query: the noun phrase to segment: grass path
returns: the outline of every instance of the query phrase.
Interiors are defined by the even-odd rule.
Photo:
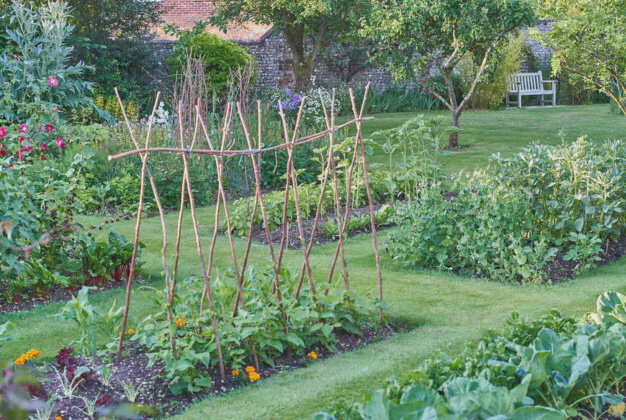
[[[338,399],[358,400],[367,390],[379,387],[387,377],[412,369],[437,349],[455,351],[465,340],[478,338],[485,329],[499,328],[511,311],[537,316],[555,308],[570,314],[580,314],[593,310],[597,295],[606,290],[626,291],[626,258],[613,265],[595,269],[571,281],[553,286],[516,286],[475,279],[464,279],[445,273],[403,269],[384,256],[382,260],[388,316],[414,325],[413,329],[389,339],[346,354],[315,362],[308,368],[285,372],[222,396],[208,399],[195,404],[178,418],[187,419],[308,418],[312,413]],[[453,170],[483,165],[488,155],[496,150],[511,153],[534,139],[556,144],[561,123],[569,125],[573,137],[589,131],[594,139],[602,140],[619,137],[626,120],[608,114],[608,107],[597,106],[543,110],[501,111],[489,113],[466,113],[463,122],[465,131],[460,135],[463,143],[471,142],[472,147],[447,158],[446,169]],[[18,325],[18,340],[0,347],[0,358],[13,358],[32,347],[42,350],[45,357],[52,357],[56,351],[78,336],[73,324],[52,317],[63,304],[57,303],[41,306],[23,313],[0,315],[0,325],[9,319]],[[376,292],[375,264],[369,235],[359,235],[346,241],[351,283],[354,289],[363,294]],[[147,245],[143,255],[144,273],[154,285],[161,285],[160,226],[157,218],[144,221],[141,240]],[[190,226],[187,222],[187,236],[182,246],[181,275],[200,273]],[[311,260],[316,279],[322,282],[326,275],[335,245],[329,244],[314,249]],[[123,291],[118,289],[100,293],[91,299],[104,308],[123,300]],[[202,242],[208,247],[213,208],[200,209]],[[149,302],[136,290],[133,295],[133,312],[138,318],[151,311]],[[221,237],[216,249],[217,265],[224,269],[230,260],[226,238]],[[409,113],[379,116],[376,123],[379,127],[396,125],[407,118]],[[291,269],[299,268],[301,255],[300,251],[287,251],[285,260]],[[113,229],[132,238],[134,221],[115,223]],[[268,258],[266,247],[256,243],[253,247],[253,261],[259,262]],[[173,250],[176,214],[167,215],[170,245]],[[97,217],[81,217],[84,224],[99,224],[102,219]],[[243,253],[245,240],[237,240],[238,252]],[[384,243],[388,231],[381,233],[380,241]]]

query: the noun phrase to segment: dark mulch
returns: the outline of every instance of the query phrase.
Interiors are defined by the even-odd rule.
[[[554,260],[550,262],[545,270],[548,278],[551,283],[558,283],[574,277],[577,273],[580,265],[580,261],[565,261],[564,256],[568,253],[565,251],[559,251]],[[618,240],[605,242],[602,247],[603,251],[598,258],[600,258],[596,263],[597,266],[603,266],[618,261],[622,256],[626,255],[626,236],[622,236]]]
[[[15,296],[0,303],[0,314],[12,312],[17,312],[30,310],[39,305],[47,304],[55,302],[66,301],[70,300],[72,296],[76,294],[80,288],[72,288],[66,289],[55,287],[53,290],[40,296],[27,296],[25,297]],[[126,281],[124,278],[122,281],[114,282],[110,282],[97,287],[89,292],[91,294],[99,293],[101,291],[124,287]],[[6,296],[6,291],[0,290],[0,296]]]
[[[314,244],[314,246],[331,242],[336,242],[338,238],[326,234],[323,228],[326,223],[329,219],[335,220],[335,211],[333,207],[327,211],[324,216],[319,217]],[[290,249],[301,249],[301,244],[299,230],[297,222],[287,225],[287,239],[286,246]],[[310,240],[313,228],[314,219],[302,220],[303,229],[307,246]],[[267,240],[265,231],[263,227],[256,225],[253,234],[253,239],[267,245]],[[273,244],[280,244],[282,236],[282,228],[277,228],[270,232]],[[358,217],[364,215],[369,214],[369,206],[364,206],[351,211],[351,217]],[[369,225],[365,228],[347,233],[347,237],[351,237],[363,233],[368,233],[372,231]],[[374,204],[375,211],[381,208],[384,204]],[[381,227],[377,226],[377,230],[388,228],[392,226],[387,226]]]
[[[174,395],[169,391],[167,383],[163,380],[164,375],[163,364],[158,362],[148,368],[148,359],[143,348],[131,343],[121,359],[113,363],[114,372],[108,387],[103,384],[99,375],[91,381],[80,386],[76,395],[92,401],[105,394],[111,395],[111,405],[128,402],[122,384],[131,382],[139,392],[135,403],[153,408],[155,416],[171,415],[182,411],[191,404],[209,397],[228,392],[238,387],[250,385],[245,372],[241,371],[239,379],[233,378],[230,367],[226,366],[226,381],[220,381],[218,368],[207,369],[206,373],[213,379],[213,387],[211,391],[192,394],[186,393],[179,395]],[[339,342],[334,353],[325,350],[313,349],[318,355],[318,359],[322,359],[353,350],[357,348],[394,335],[394,330],[385,328],[381,330],[366,330],[363,337],[347,334],[343,334],[337,337]],[[274,367],[262,365],[259,372],[261,378],[259,382],[278,373],[308,366],[317,362],[309,359],[306,355],[298,356],[285,355],[276,361]],[[71,399],[61,396],[56,401],[54,416],[62,416],[63,420],[87,418],[84,413],[85,405],[82,399],[75,397]],[[57,375],[50,365],[41,369],[44,377],[44,388],[49,395],[61,392]],[[95,361],[90,358],[79,358],[81,365],[97,370]]]
[[[624,419],[624,416],[614,415],[608,414],[608,409],[608,405],[603,408],[606,412],[597,417],[594,418],[595,410],[590,402],[586,402],[581,405],[577,407],[580,414],[574,418],[577,420],[584,420],[588,419],[597,418],[603,420],[617,420]],[[622,382],[621,386],[618,390],[617,388],[610,390],[613,394],[626,395],[626,383]],[[626,402],[626,398],[624,398],[622,402]]]

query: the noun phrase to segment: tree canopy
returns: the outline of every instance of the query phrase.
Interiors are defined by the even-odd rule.
[[[626,32],[626,3],[622,0],[568,0],[567,9],[559,9],[562,19],[554,23],[552,30],[541,38],[554,51],[552,61],[554,73],[565,71],[574,77],[584,81],[588,86],[599,90],[613,99],[622,112],[626,115]]]
[[[486,72],[497,58],[496,52],[503,46],[507,35],[517,29],[533,25],[536,20],[533,0],[393,0],[385,1],[379,0],[375,4],[370,17],[365,23],[361,35],[375,41],[373,55],[380,65],[390,70],[397,79],[416,81],[420,77],[428,81],[427,88],[452,112],[452,125],[457,127],[462,110],[466,107]],[[452,75],[456,67],[463,58],[469,55],[478,66],[474,79],[460,101],[456,98]],[[458,147],[458,133],[451,134],[450,147]],[[443,78],[444,86],[439,88],[434,82],[438,77]]]
[[[216,0],[217,14],[212,18],[212,23],[225,30],[228,23],[233,22],[251,21],[260,24],[273,25],[275,29],[283,33],[286,41],[293,55],[293,68],[297,90],[304,91],[308,89],[314,69],[321,59],[325,51],[335,42],[356,33],[356,29],[361,19],[368,14],[371,6],[371,0]]]

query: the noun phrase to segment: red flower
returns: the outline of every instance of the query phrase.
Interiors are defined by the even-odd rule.
[[[47,149],[47,145],[46,144],[42,144],[41,146],[41,150],[44,151]]]
[[[50,124],[46,124],[45,127],[45,131],[48,132],[52,131],[54,130],[54,126]]]
[[[62,138],[58,138],[56,141],[56,143],[58,147],[59,148],[63,148],[65,145],[65,143]]]
[[[15,59],[18,59],[19,58],[19,54],[15,53],[14,56]]]
[[[22,136],[19,136],[18,139],[19,143],[21,143],[26,139]]]
[[[41,156],[41,160],[45,160],[45,155],[42,154]]]
[[[28,128],[27,124],[21,124],[19,128],[19,131],[22,133],[26,133],[28,132]]]
[[[4,156],[6,155],[6,151],[4,150],[0,150],[0,156]]]

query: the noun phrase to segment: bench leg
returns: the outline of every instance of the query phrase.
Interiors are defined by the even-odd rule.
[[[541,95],[541,103],[540,101],[542,108],[545,104],[545,99],[544,95]]]
[[[518,108],[522,109],[522,96],[520,91],[518,94]]]

